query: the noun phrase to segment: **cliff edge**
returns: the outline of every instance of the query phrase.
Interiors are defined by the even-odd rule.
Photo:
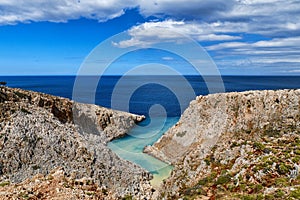
[[[237,92],[221,94],[213,94],[205,96],[198,96],[189,106],[183,114],[177,124],[168,131],[152,146],[146,147],[145,152],[174,165],[174,169],[171,175],[164,183],[161,190],[161,196],[169,199],[173,198],[202,199],[263,199],[268,198],[280,199],[288,197],[296,199],[300,198],[300,181],[298,176],[300,167],[300,90],[285,90],[269,91],[259,91]]]
[[[107,142],[124,135],[139,121],[144,117],[112,110],[93,105],[76,103],[66,99],[29,91],[0,87],[0,188],[0,198],[5,199],[18,198],[47,199],[71,196],[78,199],[115,199],[119,198],[152,199],[258,199],[300,199],[300,90],[255,91],[214,94],[198,97],[192,101],[176,125],[169,130],[153,145],[145,148],[145,152],[175,166],[170,176],[155,193],[149,182],[151,175],[139,166],[119,158],[106,146]]]
[[[30,91],[5,87],[0,87],[0,179],[3,185],[25,182],[38,174],[45,177],[51,173],[55,169],[60,168],[66,178],[71,180],[75,180],[85,178],[91,179],[99,188],[97,195],[105,198],[116,198],[135,195],[138,198],[151,198],[152,191],[149,181],[151,175],[140,167],[132,163],[121,159],[112,152],[105,144],[114,138],[123,136],[134,126],[136,122],[143,120],[143,116],[140,116],[92,105],[76,103],[67,99]],[[31,194],[33,199],[38,197]]]

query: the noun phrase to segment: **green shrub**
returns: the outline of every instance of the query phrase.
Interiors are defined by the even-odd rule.
[[[263,146],[263,144],[258,142],[254,142],[253,147],[261,151],[262,151],[266,148],[264,144]]]
[[[274,195],[276,198],[282,198],[285,194],[285,192],[281,190],[277,190]]]
[[[176,133],[177,138],[178,137],[182,137],[186,135],[187,131],[183,131],[185,132]]]
[[[210,181],[208,177],[206,177],[202,179],[198,182],[198,185],[202,185],[203,186],[207,185]]]
[[[290,194],[290,196],[295,198],[296,199],[300,199],[300,188],[296,188],[296,190],[292,191]]]
[[[0,182],[0,187],[4,187],[5,186],[10,185],[10,182],[6,181],[1,183]]]
[[[27,95],[17,91],[15,91],[14,94],[20,98],[22,99],[27,98]]]
[[[277,178],[275,181],[275,186],[280,187],[285,187],[289,185],[289,180],[288,182],[287,178]]]
[[[231,176],[228,174],[224,174],[226,175],[223,175],[219,177],[218,178],[216,182],[216,185],[222,185],[230,182],[231,180]]]
[[[35,165],[31,167],[33,168],[31,169],[35,170],[40,169],[40,166],[36,165]]]
[[[284,175],[288,173],[289,171],[289,167],[283,163],[281,163],[277,168],[277,172],[282,175]]]
[[[132,195],[126,195],[126,196],[121,199],[123,200],[133,200],[133,199]]]
[[[33,114],[31,112],[24,108],[21,108],[21,112],[22,112],[26,114]]]
[[[256,198],[257,200],[256,195],[245,195],[240,198],[243,200],[256,200]]]

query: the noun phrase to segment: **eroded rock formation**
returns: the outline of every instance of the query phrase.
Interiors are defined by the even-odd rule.
[[[163,184],[162,194],[169,198],[189,197],[198,196],[205,198],[223,198],[234,199],[232,194],[242,195],[266,195],[268,188],[277,187],[287,191],[294,186],[295,192],[300,184],[295,177],[293,184],[281,186],[274,183],[283,179],[287,184],[292,171],[299,165],[300,139],[300,90],[280,90],[276,91],[252,91],[237,93],[213,94],[206,96],[199,96],[196,100],[192,101],[176,125],[169,130],[161,139],[152,146],[145,148],[146,152],[162,160],[174,164],[172,175]],[[289,196],[291,192],[285,192],[281,197]],[[253,189],[255,185],[259,185],[263,188]],[[253,196],[254,200],[260,196]],[[251,183],[253,186],[246,185]]]
[[[55,174],[53,184],[60,184],[58,188],[65,195],[72,193],[77,198],[98,199],[96,198],[114,199],[121,197],[140,199],[175,199],[179,198],[198,199],[300,199],[300,90],[256,91],[252,91],[237,93],[215,94],[197,97],[186,110],[177,124],[173,127],[158,141],[152,146],[145,148],[146,152],[175,166],[171,176],[164,182],[159,190],[155,192],[148,182],[152,176],[135,164],[125,161],[116,156],[106,145],[111,140],[122,136],[134,126],[134,122],[142,120],[143,117],[100,107],[93,105],[75,103],[66,99],[43,94],[4,87],[0,87],[0,177],[4,188],[0,193],[5,198],[18,197],[19,193],[14,188],[19,188],[18,181],[25,186],[21,188],[29,196],[36,199],[36,195],[43,195],[38,188],[45,187],[45,180],[52,185],[48,178]],[[73,185],[76,180],[92,180],[90,187],[83,183],[84,188]],[[37,178],[32,179],[38,173],[40,184],[32,181]],[[74,189],[61,188],[62,183]],[[55,197],[55,192],[47,190],[51,195]],[[52,171],[59,168],[58,172]]]
[[[109,193],[114,198],[133,195],[139,198],[151,198],[152,191],[149,182],[151,175],[140,167],[132,163],[121,159],[112,152],[105,144],[114,138],[123,136],[134,126],[136,121],[141,121],[144,117],[122,112],[116,111],[93,105],[75,103],[67,99],[39,93],[4,87],[0,87],[0,179],[4,182],[8,182],[17,183],[25,180],[37,174],[47,175],[54,169],[58,167],[62,168],[66,175],[79,179],[84,177],[93,179],[98,186]]]

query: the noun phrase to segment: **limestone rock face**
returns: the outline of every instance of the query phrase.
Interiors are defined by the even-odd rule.
[[[174,169],[171,176],[166,181],[163,187],[164,194],[176,195],[185,188],[191,187],[198,183],[201,178],[205,177],[211,173],[218,170],[211,166],[211,160],[220,162],[224,164],[230,162],[234,163],[236,158],[240,158],[235,165],[235,170],[239,170],[239,166],[245,164],[240,157],[252,149],[248,146],[242,146],[242,142],[237,142],[241,140],[245,142],[250,141],[254,144],[256,142],[261,142],[265,136],[272,141],[272,137],[282,136],[286,134],[295,134],[300,133],[300,90],[279,90],[277,91],[252,91],[237,93],[213,94],[205,96],[198,96],[196,100],[192,101],[181,117],[178,123],[164,134],[154,145],[146,148],[145,152],[174,165]],[[241,145],[242,150],[237,148],[231,148],[235,144]]]
[[[135,127],[135,122],[140,122],[146,117],[132,114],[120,111],[117,111],[94,105],[78,103],[74,102],[73,105],[73,119],[78,131],[81,133],[94,134],[99,135],[103,138],[103,142],[106,143],[112,140],[124,136],[134,125]]]
[[[61,167],[68,177],[73,177],[77,179],[84,178],[92,178],[99,187],[109,191],[114,198],[121,197],[128,195],[134,195],[138,198],[146,197],[151,198],[152,193],[149,181],[151,178],[150,174],[137,165],[121,159],[110,150],[105,144],[114,138],[124,136],[135,124],[135,122],[143,120],[143,117],[123,112],[116,111],[93,105],[75,103],[67,99],[39,93],[4,87],[0,87],[0,180],[17,183],[32,177],[37,174],[48,175],[54,168]]]
[[[0,87],[0,180],[2,185],[11,182],[14,187],[4,186],[8,188],[0,191],[0,199],[2,194],[9,198],[18,196],[15,183],[32,184],[29,195],[39,195],[39,183],[32,183],[30,179],[37,174],[42,177],[51,177],[54,169],[59,169],[62,179],[54,179],[54,184],[73,184],[73,180],[93,180],[96,184],[91,191],[95,194],[95,198],[115,199],[121,197],[133,197],[137,199],[150,199],[159,198],[174,199],[182,197],[204,199],[232,199],[241,198],[264,199],[269,195],[280,196],[281,199],[300,195],[300,90],[254,91],[235,93],[215,94],[197,97],[189,106],[181,117],[178,123],[164,134],[154,145],[144,148],[146,152],[174,166],[171,176],[164,182],[159,190],[155,193],[149,182],[151,175],[137,165],[121,159],[112,152],[106,145],[110,140],[123,136],[134,126],[135,122],[141,121],[145,117],[86,104],[76,103],[66,99],[39,93],[4,87]],[[79,198],[88,198],[86,189],[74,187],[73,195]],[[58,187],[67,197],[71,190]],[[43,187],[48,184],[45,179],[40,180]],[[13,191],[9,195],[6,191]]]

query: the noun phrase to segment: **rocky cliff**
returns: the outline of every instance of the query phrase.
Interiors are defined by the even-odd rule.
[[[127,161],[125,161],[116,156],[111,150],[107,148],[106,143],[114,138],[123,136],[134,126],[135,122],[141,121],[144,117],[112,110],[93,105],[75,103],[67,99],[39,93],[4,87],[0,87],[0,178],[3,183],[18,183],[31,178],[37,174],[47,175],[55,168],[59,167],[63,170],[65,177],[72,177],[73,179],[88,178],[94,181],[103,193],[102,195],[109,195],[109,197],[114,198],[134,195],[136,198],[151,198],[152,191],[149,182],[150,174],[138,166]]]
[[[156,193],[149,183],[151,175],[135,164],[122,160],[107,148],[106,143],[125,134],[144,117],[91,105],[75,103],[70,100],[49,95],[4,87],[0,87],[0,199],[20,198],[27,199],[51,198],[62,199],[69,197],[80,199],[114,199],[118,198],[137,199],[182,199],[300,199],[300,90],[254,91],[237,93],[215,94],[197,97],[184,112],[178,123],[153,145],[145,148],[146,152],[174,166],[171,176],[163,183]]]
[[[174,169],[171,175],[164,183],[161,190],[161,196],[170,199],[182,197],[189,199],[278,199],[288,198],[295,199],[300,198],[300,180],[298,176],[300,160],[300,90],[279,90],[277,91],[251,91],[238,93],[214,94],[206,96],[199,96],[196,100],[192,101],[176,125],[169,130],[159,141],[145,149],[146,152],[162,160],[174,164]]]

